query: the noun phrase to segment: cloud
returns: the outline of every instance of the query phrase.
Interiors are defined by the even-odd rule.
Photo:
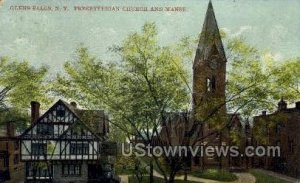
[[[272,52],[266,52],[264,55],[264,59],[266,60],[270,60],[279,61],[283,59],[283,55],[279,52],[274,52],[276,53]]]
[[[226,34],[227,35],[232,38],[235,37],[241,36],[243,33],[252,29],[252,27],[248,25],[243,25],[245,26],[240,26],[238,30],[235,32],[231,31],[230,29],[225,27],[221,29],[221,30],[225,32]]]
[[[248,25],[244,26],[241,26],[238,31],[232,34],[233,37],[237,37],[241,35],[245,32],[252,29],[252,27]]]
[[[273,26],[270,32],[269,36],[270,36],[272,41],[274,42],[272,43],[277,43],[275,44],[282,42],[284,39],[285,41],[285,39],[289,32],[287,28],[282,25],[276,25],[274,26]]]
[[[278,52],[274,54],[273,57],[275,61],[278,61],[283,59],[283,55],[279,52]]]

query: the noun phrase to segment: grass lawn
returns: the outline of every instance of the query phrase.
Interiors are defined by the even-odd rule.
[[[134,174],[134,170],[133,169],[129,169],[123,168],[124,169],[118,168],[116,168],[115,171],[117,175],[129,175]]]
[[[255,176],[256,180],[256,183],[290,183],[285,181],[284,181],[280,179],[270,176],[254,170],[251,170],[250,173]]]
[[[212,169],[208,169],[201,172],[199,171],[194,171],[189,173],[189,175],[191,175],[197,177],[208,179],[215,180],[225,181],[228,182],[237,180],[237,176],[232,173],[228,172],[230,171],[222,170]]]
[[[139,183],[136,178],[136,177],[131,176],[127,177],[129,178],[129,183]],[[154,177],[154,182],[157,183],[163,183],[165,182],[163,178]],[[147,176],[143,177],[143,179],[141,183],[147,183],[149,182],[149,178],[150,177]],[[182,180],[175,180],[175,183],[186,183]],[[188,181],[186,182],[191,183],[198,183],[200,182]]]

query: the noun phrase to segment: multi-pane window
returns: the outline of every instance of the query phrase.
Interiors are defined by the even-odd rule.
[[[65,107],[64,107],[60,105],[58,106],[57,107],[55,112],[56,114],[56,119],[57,121],[55,122],[64,122],[66,119],[66,111]]]
[[[58,109],[56,112],[57,117],[64,117],[65,115],[65,110],[61,109]]]
[[[45,143],[32,143],[31,146],[31,151],[32,155],[46,155],[47,153],[47,144]]]
[[[52,170],[51,166],[49,166],[45,163],[37,162],[39,163],[31,162],[27,162],[26,165],[26,176],[28,177],[32,177],[41,178],[41,177],[45,178],[50,177],[50,174],[52,174]]]
[[[40,124],[37,125],[37,134],[44,135],[52,135],[54,131],[54,129],[53,125],[40,123]]]
[[[3,165],[5,168],[9,166],[9,160],[8,156],[4,158]]]
[[[79,164],[66,164],[62,166],[62,174],[65,175],[81,175],[81,165]]]
[[[16,154],[14,156],[14,164],[18,164],[19,162],[19,156],[20,155]]]
[[[78,142],[76,143],[74,142],[70,144],[70,154],[75,155],[87,155],[89,152],[89,145],[88,143],[84,143]]]

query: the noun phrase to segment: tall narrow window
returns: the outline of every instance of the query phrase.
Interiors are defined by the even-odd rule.
[[[214,76],[210,79],[211,78],[207,78],[206,83],[207,92],[212,92],[216,90],[216,81]]]
[[[293,140],[289,139],[288,141],[289,151],[290,153],[294,153],[294,144],[295,146],[294,141],[295,140],[291,139]]]
[[[209,78],[207,78],[206,84],[207,92],[210,92],[211,90],[211,79]]]
[[[214,91],[216,90],[216,80],[214,76],[213,76],[211,80],[211,90]]]

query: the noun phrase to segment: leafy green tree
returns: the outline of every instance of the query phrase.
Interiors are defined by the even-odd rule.
[[[227,95],[228,101],[227,105],[231,111],[240,108],[239,111],[246,117],[250,117],[259,113],[263,110],[267,110],[271,111],[275,109],[280,98],[282,97],[292,102],[299,99],[299,91],[300,75],[299,77],[300,69],[299,58],[286,60],[280,62],[276,62],[270,53],[260,51],[246,43],[240,38],[235,38],[228,41],[228,52],[230,67],[228,74]]]
[[[27,117],[27,110],[30,106],[30,101],[34,100],[39,101],[44,104],[50,104],[49,96],[47,94],[47,86],[45,80],[48,69],[45,67],[36,68],[32,66],[26,61],[18,62],[20,61],[13,61],[7,57],[0,57],[0,89],[1,87],[0,96],[0,107],[2,112],[6,110],[5,114],[2,114],[0,124],[9,121],[23,121],[23,127]]]
[[[65,67],[66,75],[58,75],[54,89],[59,95],[76,100],[85,107],[90,108],[105,108],[111,116],[111,123],[124,131],[128,139],[130,139],[135,136],[143,137],[143,142],[150,143],[155,135],[158,135],[158,127],[161,121],[165,116],[167,112],[181,111],[187,109],[189,104],[189,93],[186,81],[187,73],[182,61],[184,56],[174,47],[162,47],[158,45],[157,30],[153,23],[148,23],[143,26],[142,32],[130,34],[123,42],[121,46],[115,46],[110,49],[120,56],[120,61],[111,64],[107,64],[91,56],[88,52],[87,48],[82,47],[77,50],[78,58],[73,62],[66,62]]]
[[[0,126],[9,123],[13,124],[16,128],[16,129],[21,131],[25,129],[27,127],[27,123],[30,121],[30,117],[29,117],[27,112],[26,111],[22,111],[14,108],[9,108],[11,109],[6,109],[6,110],[1,112],[0,117]]]

